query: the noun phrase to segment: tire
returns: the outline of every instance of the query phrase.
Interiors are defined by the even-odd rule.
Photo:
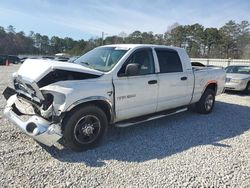
[[[195,111],[202,114],[208,114],[212,112],[214,106],[215,100],[215,92],[211,89],[206,89],[205,91],[198,102],[194,105]]]
[[[247,84],[247,85],[244,91],[245,94],[250,94],[250,80]]]
[[[65,145],[69,147],[71,149],[79,152],[94,148],[98,146],[101,142],[106,133],[108,125],[108,121],[106,115],[103,111],[103,110],[96,106],[92,105],[89,105],[82,107],[72,111],[67,117],[68,117],[63,123],[63,136]]]

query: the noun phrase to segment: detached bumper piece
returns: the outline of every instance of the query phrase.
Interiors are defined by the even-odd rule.
[[[6,100],[8,100],[12,95],[16,94],[16,91],[13,89],[9,87],[8,87],[3,91],[3,95]]]
[[[4,115],[14,124],[24,132],[24,133],[38,141],[48,146],[52,146],[53,145],[62,137],[60,125],[56,124],[53,124],[50,122],[41,117],[34,115],[30,117],[27,121],[22,121],[18,115],[17,115],[15,107],[15,102],[17,99],[16,95],[12,95],[7,101],[7,105],[4,110]]]

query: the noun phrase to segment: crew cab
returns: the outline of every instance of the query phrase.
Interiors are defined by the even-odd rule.
[[[122,44],[120,45],[110,45],[98,47],[80,57],[72,63],[49,60],[27,59],[13,77],[14,89],[7,87],[3,94],[8,101],[4,111],[5,116],[25,133],[45,145],[52,146],[60,139],[64,139],[67,146],[76,151],[81,151],[96,147],[104,136],[109,125],[114,125],[122,127],[162,117],[187,110],[190,105],[198,112],[204,114],[210,113],[214,107],[215,97],[223,92],[225,81],[225,71],[219,68],[203,67],[192,67],[190,60],[185,50],[181,48],[155,45]],[[28,115],[28,119],[24,121],[21,116]]]

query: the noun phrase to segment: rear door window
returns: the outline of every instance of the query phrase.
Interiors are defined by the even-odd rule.
[[[182,64],[178,54],[175,50],[165,49],[155,49],[158,59],[160,69],[160,73],[168,73],[179,72],[183,72]]]

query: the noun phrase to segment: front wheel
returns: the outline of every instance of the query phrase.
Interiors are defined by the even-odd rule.
[[[212,112],[214,106],[215,100],[215,93],[214,91],[210,89],[206,89],[202,96],[201,95],[201,99],[195,104],[195,111],[197,111],[199,113],[203,114],[207,114],[211,112]]]
[[[68,117],[65,121],[63,126],[64,126],[63,136],[65,141],[65,144],[70,148],[75,151],[83,151],[94,148],[98,146],[102,140],[106,132],[108,125],[108,123],[106,115],[101,109],[96,106],[92,105],[88,105],[77,109],[70,113]]]
[[[247,84],[247,85],[244,91],[245,94],[250,94],[250,80]]]

